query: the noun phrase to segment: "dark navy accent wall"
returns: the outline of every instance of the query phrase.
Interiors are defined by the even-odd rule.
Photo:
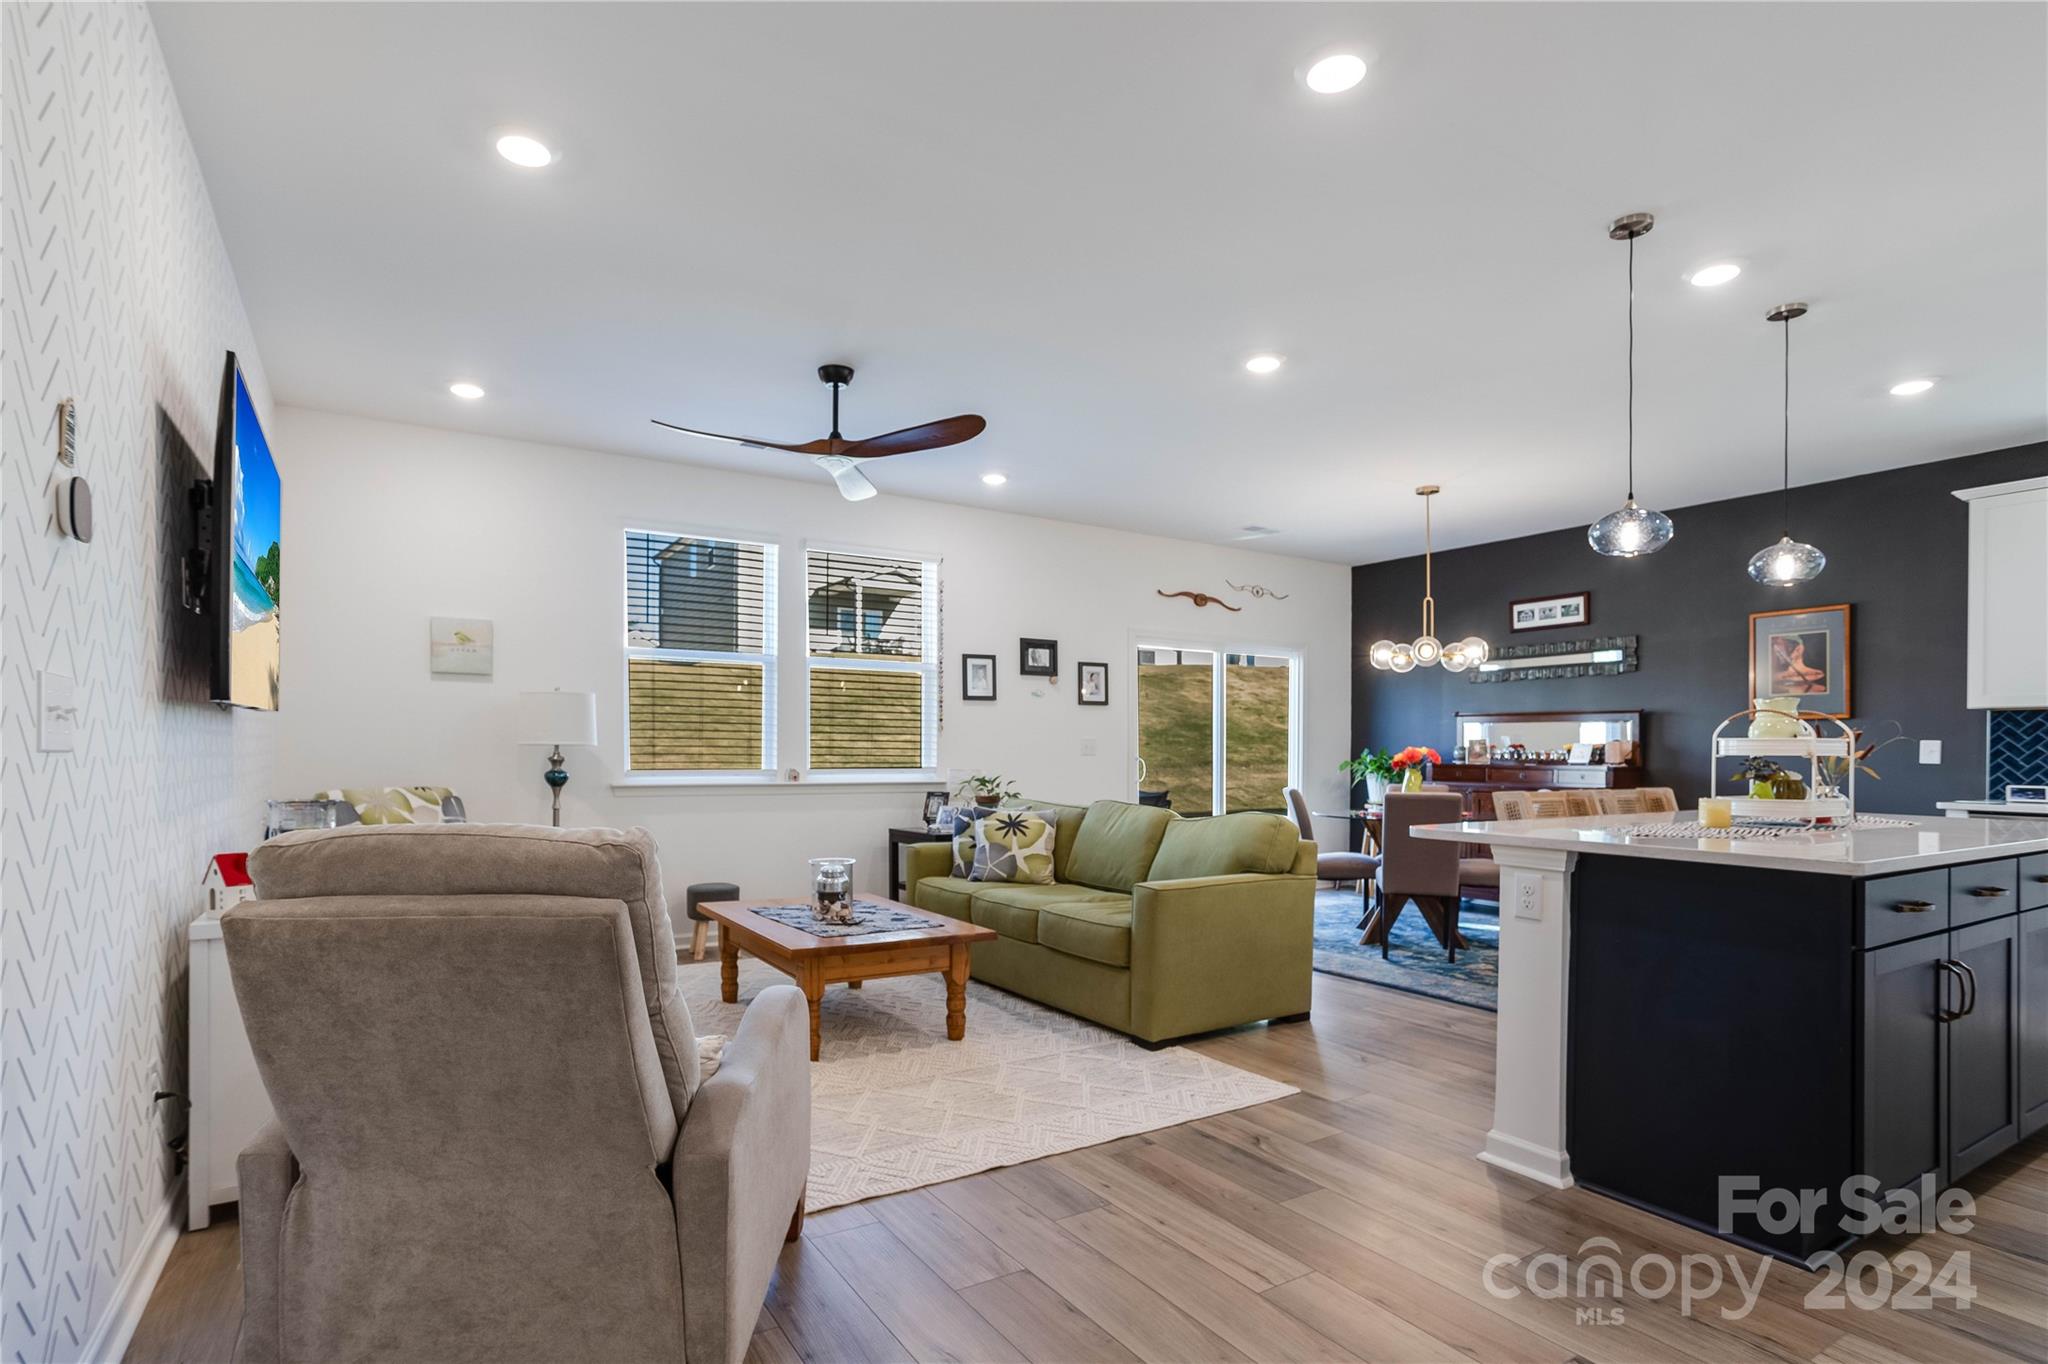
[[[1919,766],[1915,743],[1893,744],[1873,762],[1883,780],[1859,779],[1859,805],[1866,810],[1933,814],[1935,801],[1985,796],[1987,717],[1964,704],[1967,507],[1952,490],[2048,475],[2048,444],[2034,444],[1794,489],[1793,535],[1821,546],[1830,562],[1816,582],[1791,590],[1757,586],[1745,575],[1748,556],[1780,534],[1779,499],[1776,493],[1666,510],[1677,526],[1674,541],[1658,554],[1639,560],[1607,559],[1589,549],[1583,526],[1440,553],[1434,559],[1440,637],[1480,634],[1496,645],[1517,641],[1506,623],[1509,600],[1590,589],[1592,616],[1586,635],[1636,634],[1640,639],[1640,671],[1622,676],[1479,684],[1432,667],[1400,675],[1372,670],[1365,654],[1373,640],[1412,638],[1418,630],[1423,576],[1420,557],[1357,566],[1353,571],[1353,747],[1451,746],[1454,712],[1634,708],[1646,711],[1646,763],[1650,783],[1673,786],[1687,803],[1708,789],[1708,740],[1717,721],[1747,706],[1748,617],[1750,612],[1851,602],[1854,722],[1877,735],[1897,721],[1911,738],[1943,741],[1942,764]],[[1524,633],[1522,642],[1572,636],[1575,631]],[[1654,499],[1654,479],[1638,489]]]

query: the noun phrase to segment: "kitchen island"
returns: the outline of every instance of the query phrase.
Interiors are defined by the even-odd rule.
[[[1867,1175],[1862,1191],[1935,1191],[2048,1123],[2048,827],[2037,821],[1874,816],[1852,828],[1785,831],[1771,838],[1671,836],[1692,826],[1689,813],[1418,826],[1417,837],[1490,844],[1502,875],[1495,1111],[1481,1160],[1558,1188],[1578,1183],[1801,1264],[1857,1238],[1844,1181]],[[1729,1192],[1785,1190],[1813,1201],[1810,1215],[1789,1225],[1751,1206],[1730,1213]]]

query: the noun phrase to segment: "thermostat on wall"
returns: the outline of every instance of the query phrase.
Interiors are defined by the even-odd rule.
[[[2005,789],[2005,800],[2011,804],[2048,804],[2048,785],[2007,785]]]
[[[59,531],[84,543],[92,539],[92,499],[89,486],[83,477],[59,479],[56,491],[56,518]]]

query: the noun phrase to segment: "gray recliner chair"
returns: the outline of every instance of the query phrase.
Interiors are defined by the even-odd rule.
[[[809,1026],[803,995],[780,984],[758,994],[710,1079],[703,1079],[690,1018],[676,984],[675,950],[652,841],[646,833],[499,825],[391,825],[288,834],[263,845],[249,859],[259,897],[222,916],[231,974],[256,1060],[277,1116],[239,1158],[244,1310],[236,1361],[396,1360],[487,1361],[590,1359],[732,1364],[743,1357],[779,1251],[800,1229],[810,1141]]]

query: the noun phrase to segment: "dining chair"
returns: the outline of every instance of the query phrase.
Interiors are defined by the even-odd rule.
[[[1372,906],[1380,858],[1363,852],[1337,851],[1327,852],[1317,851],[1316,878],[1336,883],[1357,882],[1360,887],[1365,909],[1369,911]],[[1305,842],[1316,842],[1311,813],[1304,793],[1296,787],[1286,787],[1284,796],[1292,818]]]
[[[1416,825],[1450,823],[1462,818],[1462,801],[1456,792],[1388,792],[1382,836],[1382,859],[1379,871],[1380,901],[1366,916],[1361,945],[1380,945],[1384,959],[1389,956],[1390,931],[1404,906],[1413,902],[1453,962],[1457,947],[1464,941],[1458,932],[1456,910],[1460,892],[1461,870],[1458,844],[1415,837],[1411,831]]]

